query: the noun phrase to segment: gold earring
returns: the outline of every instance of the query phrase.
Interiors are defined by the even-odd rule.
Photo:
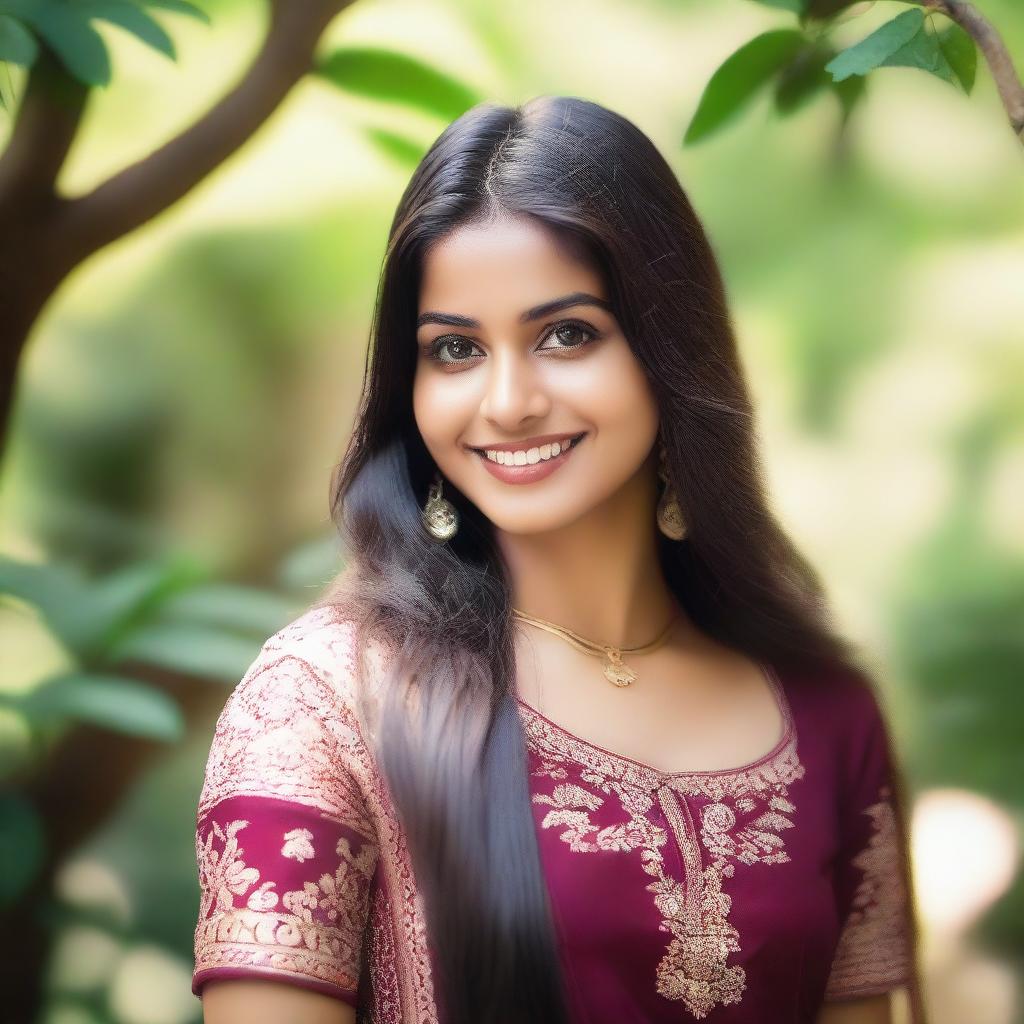
[[[450,539],[457,532],[459,521],[458,512],[453,504],[441,496],[442,482],[440,471],[436,471],[433,483],[430,488],[427,502],[422,512],[422,518],[426,529],[435,538],[442,541]]]
[[[686,536],[687,530],[682,511],[677,498],[669,480],[667,465],[667,453],[663,443],[660,448],[658,476],[666,484],[657,506],[657,523],[660,530],[663,534],[673,540],[680,540]]]

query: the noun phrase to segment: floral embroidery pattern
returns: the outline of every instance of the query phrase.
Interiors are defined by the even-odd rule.
[[[572,784],[563,784],[555,787],[553,795],[535,794],[533,802],[549,804],[556,809],[544,816],[543,827],[566,826],[560,837],[576,852],[604,850],[626,851],[644,847],[661,847],[666,841],[665,831],[649,822],[645,815],[653,801],[643,793],[619,792],[623,807],[631,816],[629,822],[610,826],[599,830],[589,819],[589,811],[597,810],[604,802],[601,797],[590,791]],[[592,782],[607,793],[613,789],[614,783],[589,773],[584,773],[584,780]],[[592,841],[585,837],[596,831]]]
[[[789,860],[778,832],[793,826],[793,822],[780,812],[791,814],[797,809],[784,795],[771,795],[768,802],[769,810],[733,835],[732,830],[736,823],[736,814],[727,804],[715,803],[703,808],[701,835],[708,852],[723,858],[734,858],[744,864],[765,863],[783,863]],[[754,801],[746,800],[743,806],[749,810]]]
[[[852,906],[840,937],[826,989],[826,998],[863,994],[893,986],[894,980],[903,980],[911,971],[908,951],[906,911],[908,899],[902,869],[896,821],[889,786],[881,786],[877,800],[862,811],[871,820],[870,836],[864,849],[852,858],[851,864],[862,871],[862,877],[853,895]],[[885,965],[879,974],[879,964]]]
[[[657,991],[666,998],[683,1001],[692,1014],[699,1019],[705,1017],[717,1004],[739,1003],[745,988],[745,970],[740,966],[724,966],[729,953],[740,950],[737,931],[727,920],[731,899],[721,891],[721,875],[709,868],[704,874],[700,900],[699,929],[685,918],[673,917],[668,921],[675,935],[657,969]]]
[[[737,1002],[745,984],[742,968],[724,968],[724,960],[729,951],[739,949],[735,931],[726,920],[730,899],[721,893],[717,873],[709,871],[706,885],[697,900],[689,896],[698,891],[667,874],[661,849],[668,841],[667,831],[647,817],[654,803],[649,793],[623,786],[597,773],[584,771],[580,777],[606,793],[615,793],[630,820],[598,829],[588,816],[604,804],[604,799],[588,789],[572,784],[558,784],[550,797],[542,793],[533,795],[533,802],[554,807],[542,820],[542,828],[565,826],[559,837],[577,852],[641,850],[642,869],[656,880],[645,887],[655,895],[655,903],[663,917],[661,928],[674,936],[657,970],[657,991],[666,998],[683,1001],[694,1016],[702,1017],[719,1002]],[[550,765],[541,766],[545,775],[553,772]],[[672,814],[681,813],[677,803]]]
[[[787,795],[787,786],[806,772],[797,755],[791,712],[778,683],[769,676],[785,715],[786,737],[772,756],[736,772],[698,773],[664,773],[581,740],[523,704],[527,743],[542,757],[532,775],[557,780],[551,794],[535,793],[532,802],[552,806],[541,821],[542,828],[561,828],[560,837],[575,852],[640,850],[641,866],[655,880],[647,886],[662,917],[661,929],[673,936],[657,968],[656,989],[664,998],[681,1001],[695,1018],[702,1019],[718,1005],[739,1003],[747,985],[744,967],[726,964],[730,954],[741,950],[738,932],[728,919],[732,901],[722,883],[734,875],[737,864],[775,864],[789,861],[780,833],[794,825],[788,816],[797,810]],[[662,850],[668,839],[667,831],[649,817],[656,798],[680,847],[685,871],[681,880],[667,872]],[[599,793],[616,796],[628,820],[600,827],[590,818],[606,801]],[[701,809],[699,835],[686,797],[711,798]],[[578,777],[592,790],[568,781],[567,762],[583,765]],[[738,815],[757,815],[738,827]],[[705,865],[700,844],[711,858]]]
[[[199,850],[199,864],[201,891],[200,919],[204,919],[209,916],[211,906],[215,903],[218,911],[231,910],[234,905],[234,895],[244,894],[259,878],[259,872],[254,868],[246,867],[236,836],[239,831],[250,823],[244,820],[235,820],[223,829],[215,821]],[[215,838],[224,845],[219,853],[213,846]]]
[[[669,787],[658,790],[659,801],[679,841],[683,855],[685,874],[683,880],[672,879],[660,872],[660,885],[647,888],[667,894],[670,898],[657,903],[665,918],[661,929],[672,932],[673,938],[657,967],[657,992],[667,999],[682,1000],[693,1015],[701,1019],[717,1005],[740,1002],[745,986],[745,972],[741,966],[726,966],[727,957],[740,949],[738,931],[727,921],[732,899],[721,890],[722,877],[733,875],[733,866],[715,863],[704,868],[688,806],[679,800]],[[644,868],[650,870],[650,861]]]
[[[239,795],[276,796],[321,809],[367,836],[374,835],[374,826],[367,813],[364,797],[344,767],[361,754],[361,745],[336,691],[302,660],[285,652],[276,657],[268,651],[230,696],[218,721],[207,764],[198,810],[200,818],[225,797]]]
[[[379,852],[373,844],[365,841],[354,855],[348,838],[341,835],[335,848],[340,860],[335,871],[304,881],[302,888],[278,893],[273,879],[260,882],[260,870],[246,862],[238,836],[251,822],[238,818],[224,825],[212,819],[204,837],[197,840],[197,857],[202,897],[196,936],[196,968],[244,964],[317,978],[345,989],[355,989],[358,980],[361,930],[368,913],[370,885]],[[294,829],[290,834],[312,854],[311,833],[306,829]],[[236,906],[236,897],[245,902]]]
[[[281,851],[282,856],[293,859],[301,863],[314,857],[315,853],[312,843],[313,835],[308,829],[293,829],[284,835],[284,844]]]
[[[270,637],[230,696],[217,723],[198,806],[197,855],[201,864],[202,909],[196,929],[193,990],[198,996],[206,980],[245,968],[307,985],[327,982],[352,994],[366,969],[368,988],[360,997],[359,1016],[384,1024],[438,1024],[424,901],[416,883],[403,832],[365,736],[372,736],[374,716],[357,701],[356,625],[339,607],[314,607]],[[348,933],[340,911],[336,923],[326,917],[328,899],[303,907],[300,896],[288,899],[293,908],[310,911],[308,924],[282,902],[286,892],[304,893],[307,879],[324,891],[325,857],[335,844],[339,826],[348,831],[354,845],[365,839],[378,849],[368,921],[354,920],[367,910],[365,901],[352,903]],[[295,820],[285,825],[268,813],[229,837],[228,828],[237,820],[256,818],[261,797],[287,801],[295,808]],[[365,652],[366,690],[377,697],[389,657],[383,646],[376,642]],[[307,822],[313,832],[313,859],[308,859],[301,835],[290,835]],[[250,802],[228,810],[218,805],[237,796]],[[352,876],[361,896],[366,879],[357,871]],[[217,912],[217,892],[224,890],[224,909]],[[273,869],[263,862],[267,855],[279,861]],[[250,848],[247,858],[238,849],[238,840]]]

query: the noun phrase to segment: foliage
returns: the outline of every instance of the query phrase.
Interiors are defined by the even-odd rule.
[[[173,41],[147,8],[169,11],[209,22],[209,14],[187,0],[0,0],[0,60],[30,67],[36,61],[40,42],[45,42],[57,55],[69,73],[83,83],[92,86],[107,86],[112,78],[108,46],[92,22],[104,21],[118,26],[171,59],[176,57]]]
[[[938,30],[919,7],[904,11],[852,46],[839,50],[831,40],[836,25],[848,21],[850,3],[822,5],[809,0],[756,0],[762,4],[797,15],[800,28],[768,30],[745,43],[719,66],[707,83],[683,139],[685,146],[701,141],[735,118],[763,88],[772,87],[775,111],[783,117],[793,113],[822,92],[832,92],[839,101],[843,125],[864,95],[864,77],[879,68],[896,66],[915,67],[931,73],[970,94],[975,78],[977,51],[974,41],[964,29],[952,22]]]
[[[8,784],[28,786],[51,748],[70,727],[87,722],[122,734],[168,743],[182,740],[185,722],[173,699],[156,686],[119,670],[123,664],[186,673],[232,685],[240,677],[262,640],[281,626],[296,612],[295,603],[274,593],[213,581],[190,558],[134,563],[95,580],[60,564],[33,564],[0,557],[0,595],[35,612],[69,656],[71,666],[39,680],[25,692],[0,692],[0,711],[19,722],[30,737],[33,753],[28,759],[5,758],[1,768]],[[43,830],[30,800],[15,788],[0,803],[0,836],[19,847],[18,871],[3,871],[0,907],[14,901],[32,879],[44,855]]]
[[[408,55],[379,48],[349,46],[336,49],[316,62],[314,73],[345,91],[380,101],[399,101],[447,120],[453,120],[482,98],[465,84]]]
[[[173,40],[148,9],[153,9],[185,15],[210,25],[210,13],[188,0],[0,0],[0,65],[7,63],[31,69],[43,45],[52,49],[69,75],[87,86],[109,86],[112,75],[109,47],[94,22],[106,22],[117,26],[170,59],[177,59]],[[465,83],[412,56],[382,48],[363,46],[338,47],[316,58],[310,73],[346,93],[383,102],[395,102],[450,121],[481,100],[480,94]],[[394,132],[383,128],[369,128],[366,134],[385,152],[406,163],[418,160],[423,148]],[[8,105],[0,89],[0,106]]]

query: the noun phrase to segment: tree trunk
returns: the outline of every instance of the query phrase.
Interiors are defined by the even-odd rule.
[[[9,143],[0,158],[0,364],[0,444],[7,440],[18,364],[33,324],[62,281],[85,259],[167,210],[232,156],[271,116],[296,83],[311,69],[318,41],[327,25],[352,0],[270,0],[270,26],[259,51],[239,82],[192,125],[140,161],[122,170],[87,194],[71,198],[60,196],[55,183],[78,131],[90,88],[73,78],[43,41],[30,72]]]

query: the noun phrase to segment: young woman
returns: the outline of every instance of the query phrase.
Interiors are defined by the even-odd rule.
[[[539,97],[517,109],[480,104],[446,128],[413,175],[391,226],[362,401],[349,449],[333,483],[332,506],[349,562],[327,597],[269,639],[220,714],[199,803],[197,841],[202,900],[196,932],[194,990],[203,997],[206,1024],[371,1021],[380,1024],[536,1022],[888,1024],[890,992],[906,988],[913,1024],[923,1024],[902,785],[874,684],[830,624],[822,587],[769,510],[756,451],[754,420],[714,254],[670,167],[636,126],[605,108],[576,98]]]

